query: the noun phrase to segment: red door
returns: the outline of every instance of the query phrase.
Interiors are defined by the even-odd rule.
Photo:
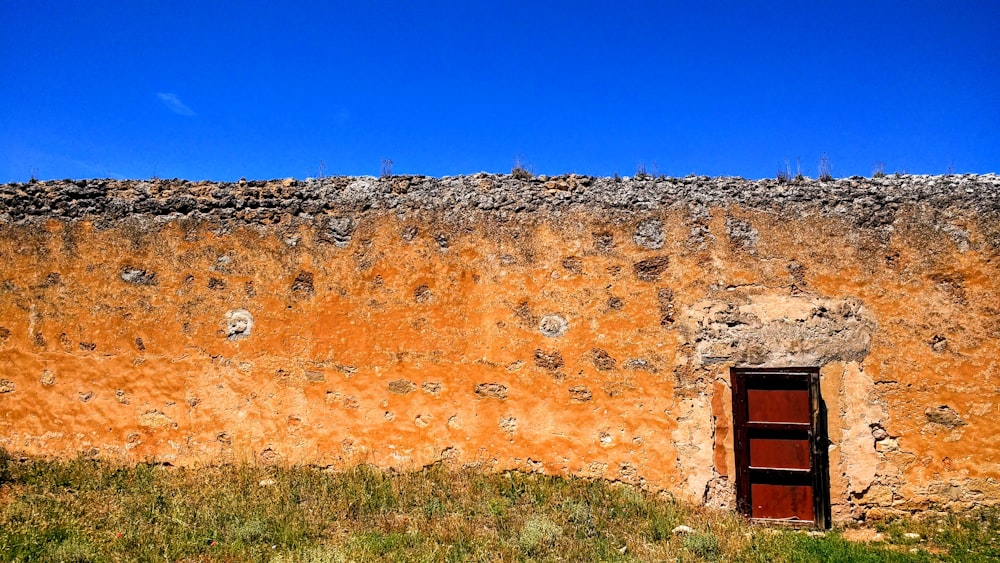
[[[742,513],[754,519],[795,523],[807,523],[826,528],[829,523],[829,511],[827,439],[825,428],[825,412],[819,390],[819,368],[731,368],[734,414],[737,504]]]

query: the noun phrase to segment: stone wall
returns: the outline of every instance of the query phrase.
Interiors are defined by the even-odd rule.
[[[720,507],[733,506],[730,366],[820,366],[829,427],[832,509],[837,520],[938,507],[959,510],[1000,500],[1000,178],[993,176],[896,177],[784,183],[708,177],[605,179],[569,176],[529,179],[482,174],[462,177],[339,178],[235,183],[89,180],[0,185],[0,447],[32,456],[91,456],[186,465],[238,461],[305,463],[339,467],[360,462],[407,470],[438,462],[616,479]]]

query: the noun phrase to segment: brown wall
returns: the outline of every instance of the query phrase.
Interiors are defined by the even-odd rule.
[[[996,235],[980,210],[960,208],[946,214],[915,204],[895,209],[889,228],[859,225],[847,215],[743,207],[726,202],[695,207],[674,205],[600,211],[583,207],[506,216],[483,214],[457,220],[440,211],[331,209],[312,216],[265,221],[134,214],[109,222],[98,217],[12,219],[0,224],[0,447],[37,456],[93,455],[185,465],[247,460],[341,466],[361,462],[406,469],[437,461],[619,479],[718,506],[731,506],[733,466],[729,368],[734,365],[820,366],[828,417],[834,519],[941,505],[956,509],[1000,500],[1000,306]]]

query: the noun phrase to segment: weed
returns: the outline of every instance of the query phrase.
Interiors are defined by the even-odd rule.
[[[882,161],[877,161],[873,167],[873,174],[872,174],[874,178],[882,178],[886,177],[885,167],[885,163]]]
[[[381,169],[380,178],[388,178],[393,176],[393,162],[391,159],[383,158],[381,162]]]
[[[659,542],[669,540],[673,535],[673,529],[680,525],[682,521],[680,511],[672,502],[668,503],[656,503],[653,508],[648,517],[649,525],[649,530],[648,534],[651,540],[655,542]]]
[[[788,531],[754,534],[742,554],[741,560],[765,563],[780,561],[796,561],[822,563],[829,561],[839,561],[865,563],[876,563],[900,561],[921,561],[929,558],[901,553],[887,545],[848,542],[836,533],[829,533],[823,537],[813,537],[800,532]]]
[[[684,548],[690,551],[698,557],[705,560],[714,561],[718,560],[722,552],[719,541],[715,536],[708,533],[694,533],[684,537],[683,542]]]
[[[534,177],[533,167],[530,163],[526,163],[522,156],[515,156],[514,163],[511,170],[511,175],[516,179],[527,180]]]
[[[416,551],[423,539],[418,535],[398,532],[385,532],[378,530],[359,533],[353,536],[348,544],[348,550],[352,556],[363,555],[363,560],[372,557],[381,560],[388,560],[392,555]]]
[[[284,553],[278,555],[272,559],[270,563],[346,563],[350,561],[347,556],[341,548],[335,546],[319,545],[312,545],[307,547],[303,547]]]
[[[833,181],[832,170],[832,164],[828,156],[825,152],[821,158],[818,165],[818,177],[820,181]]]
[[[563,533],[562,528],[544,516],[531,516],[524,524],[519,535],[518,542],[521,548],[528,554],[535,555],[545,549],[552,548],[559,537]]]
[[[777,174],[777,179],[779,183],[788,183],[791,179],[791,174],[789,161],[785,158],[785,166],[784,170],[779,170]]]
[[[10,480],[10,457],[5,448],[0,447],[0,486]]]
[[[382,515],[395,508],[397,499],[393,487],[386,474],[370,466],[364,465],[353,469],[346,475],[344,492],[347,499],[347,514],[353,518],[361,518]]]
[[[975,560],[986,555],[986,559],[1000,560],[1000,519],[1000,507],[976,509],[959,517],[953,514],[936,518],[930,518],[919,520],[896,518],[877,523],[876,528],[886,536],[891,544],[927,546],[927,544],[948,546],[948,553],[957,560]],[[911,535],[916,533],[918,538]]]

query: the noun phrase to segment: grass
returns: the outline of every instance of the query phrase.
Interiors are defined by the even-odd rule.
[[[654,560],[779,562],[784,561],[987,561],[1000,557],[1000,510],[985,510],[960,518],[888,521],[878,525],[886,540],[872,543],[849,542],[836,530],[820,536],[756,526],[735,515],[677,502],[668,497],[605,481],[451,469],[438,465],[413,473],[390,473],[363,466],[337,473],[310,467],[227,466],[186,469],[147,465],[127,467],[86,459],[63,461],[9,461],[4,453],[0,458],[0,561],[248,561],[303,562],[398,560],[405,561],[650,561]],[[684,523],[693,531],[677,535],[673,529]],[[905,535],[919,532],[920,540]]]

